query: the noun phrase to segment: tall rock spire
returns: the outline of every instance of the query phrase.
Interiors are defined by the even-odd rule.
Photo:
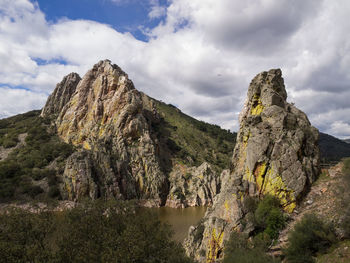
[[[214,262],[223,255],[223,241],[229,238],[231,231],[244,231],[242,220],[245,216],[243,201],[248,196],[260,198],[268,194],[277,197],[286,212],[292,212],[297,204],[298,199],[313,181],[319,172],[318,130],[311,125],[306,115],[291,104],[287,103],[287,96],[280,68],[260,73],[253,79],[249,87],[245,105],[240,115],[240,128],[233,156],[230,176],[222,178],[222,191],[216,198],[212,208],[207,213],[202,223],[196,227],[192,228],[185,243],[186,249],[189,254],[202,261]],[[198,254],[200,250],[205,251],[205,255]]]

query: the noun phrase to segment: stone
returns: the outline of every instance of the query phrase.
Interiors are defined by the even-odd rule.
[[[56,87],[53,92],[49,97],[43,109],[42,108],[41,116],[43,117],[56,116],[60,113],[63,108],[69,101],[73,95],[80,80],[81,80],[80,76],[76,73],[71,73],[66,76],[65,76],[61,82],[56,85]]]
[[[248,233],[255,229],[244,227],[242,222],[247,214],[243,206],[246,196],[252,196],[260,199],[269,194],[278,198],[285,212],[292,213],[299,199],[319,174],[319,165],[318,130],[311,125],[306,115],[294,106],[286,101],[287,97],[281,70],[276,68],[266,72],[262,72],[255,77],[250,84],[245,105],[239,117],[240,127],[232,160],[230,175],[224,178],[221,183],[221,191],[215,198],[213,206],[209,209],[200,224],[192,229],[184,243],[187,254],[201,262],[215,262],[223,256],[224,247],[224,240],[228,239],[232,231],[244,231]]]
[[[177,208],[182,208],[194,206],[211,206],[213,203],[214,197],[219,193],[220,189],[220,178],[223,174],[219,177],[216,173],[211,167],[208,163],[205,162],[198,167],[192,167],[188,168],[182,164],[182,167],[175,167],[169,176],[170,185],[170,189],[167,201],[166,202],[166,206]]]
[[[64,175],[64,182],[74,181],[73,175],[77,170],[88,170],[77,174],[85,174],[87,178],[81,180],[80,188],[74,187],[65,188],[68,192],[69,199],[80,198],[81,195],[86,195],[92,198],[101,197],[115,197],[125,199],[145,199],[154,200],[158,206],[165,202],[168,186],[167,179],[159,164],[158,147],[157,142],[152,138],[149,122],[146,115],[143,94],[137,91],[126,73],[108,60],[98,62],[91,70],[90,69],[79,82],[69,100],[60,111],[55,122],[58,134],[65,142],[70,143],[89,152],[89,157],[85,157],[84,165],[69,168],[74,162],[67,162],[66,171]],[[98,178],[92,178],[91,166],[100,173]],[[89,184],[94,179],[97,189],[93,194]],[[91,159],[94,164],[90,164]]]

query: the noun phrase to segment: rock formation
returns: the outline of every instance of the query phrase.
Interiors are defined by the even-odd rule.
[[[182,165],[177,165],[169,177],[170,183],[170,190],[166,204],[166,206],[177,208],[181,207],[194,206],[211,206],[213,202],[215,196],[219,193],[220,189],[220,177],[213,170],[209,164],[205,162],[198,167],[192,167],[188,168]]]
[[[98,62],[84,77],[77,86],[75,92],[59,113],[56,123],[58,134],[65,142],[82,147],[90,153],[83,155],[73,155],[67,164],[73,167],[66,168],[63,178],[65,183],[64,188],[70,198],[80,199],[89,191],[89,196],[94,196],[98,193],[102,196],[109,197],[151,199],[158,203],[164,202],[167,189],[167,183],[166,178],[158,163],[157,144],[151,137],[149,122],[146,118],[143,103],[142,94],[135,89],[133,84],[126,74],[117,66],[107,60]],[[79,171],[83,170],[81,164],[86,170],[79,176]],[[92,166],[95,171],[90,171]],[[79,159],[84,159],[83,163]]]
[[[160,123],[161,117],[155,106],[156,101],[136,90],[128,75],[108,60],[98,62],[81,80],[77,74],[72,73],[65,77],[49,98],[42,112],[42,117],[49,117],[54,120],[58,135],[66,142],[76,146],[77,151],[67,159],[62,179],[61,195],[66,199],[77,200],[87,197],[94,199],[100,197],[115,197],[121,199],[138,199],[148,206],[158,206],[166,203],[170,206],[182,206],[207,205],[212,203],[214,197],[219,189],[219,178],[208,163],[197,167],[188,168],[184,165],[180,166],[173,163],[174,159],[167,145],[168,138],[159,138],[159,126],[166,124]],[[189,180],[181,172],[182,168],[188,171],[185,174],[190,174],[193,179]],[[176,195],[180,190],[185,195],[177,200]]]
[[[232,231],[250,231],[243,228],[241,221],[245,216],[243,205],[244,197],[251,196],[261,198],[265,195],[270,194],[278,198],[286,212],[292,212],[302,194],[314,180],[319,171],[318,130],[312,127],[306,115],[291,104],[286,102],[287,95],[280,69],[274,69],[269,71],[258,74],[252,81],[249,88],[245,105],[240,115],[240,128],[232,160],[232,165],[230,175],[225,177],[222,182],[222,190],[216,197],[212,208],[208,209],[204,219],[200,224],[190,229],[188,237],[184,243],[188,254],[201,261],[214,262],[223,255],[223,243],[229,236]]]
[[[75,91],[78,84],[81,79],[79,75],[76,73],[71,73],[66,76],[63,79],[60,83],[58,83],[54,91],[49,97],[42,111],[41,116],[43,117],[54,116],[60,113],[64,106],[68,103]]]

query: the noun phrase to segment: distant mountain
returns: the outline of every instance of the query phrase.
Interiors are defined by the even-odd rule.
[[[346,141],[345,142],[350,144],[350,139],[346,139],[342,141]]]
[[[338,161],[345,157],[350,157],[350,144],[345,142],[344,141],[330,135],[324,133],[320,133],[319,142],[320,149],[321,153],[321,161],[326,162]]]

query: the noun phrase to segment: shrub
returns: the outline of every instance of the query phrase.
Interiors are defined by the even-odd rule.
[[[258,204],[254,214],[255,225],[257,229],[257,232],[263,232],[268,235],[271,239],[275,239],[279,236],[279,231],[284,228],[286,219],[281,210],[279,200],[275,197],[270,195],[266,195]]]
[[[61,199],[61,196],[60,191],[58,187],[59,186],[54,185],[50,187],[48,193],[48,197],[53,198]]]
[[[6,213],[0,214],[0,262],[115,262],[119,263],[136,262],[192,262],[185,254],[181,245],[171,240],[172,232],[168,226],[160,222],[155,214],[144,212],[137,213],[135,217],[135,208],[126,203],[116,202],[104,202],[99,201],[82,204],[72,209],[61,212],[45,211],[38,213],[33,213],[17,209],[10,210]]]
[[[226,263],[268,263],[281,262],[277,259],[273,258],[265,253],[265,248],[262,243],[256,242],[251,242],[248,240],[248,236],[242,233],[234,232],[231,235],[229,240],[225,244],[225,254],[223,262]]]
[[[336,238],[334,234],[334,230],[332,226],[325,223],[322,219],[317,216],[313,214],[308,214],[303,217],[301,221],[296,224],[294,229],[290,233],[288,238],[289,244],[287,248],[284,252],[289,263],[293,263],[306,262],[314,262],[312,256],[318,253],[322,253],[334,243],[336,242]]]

